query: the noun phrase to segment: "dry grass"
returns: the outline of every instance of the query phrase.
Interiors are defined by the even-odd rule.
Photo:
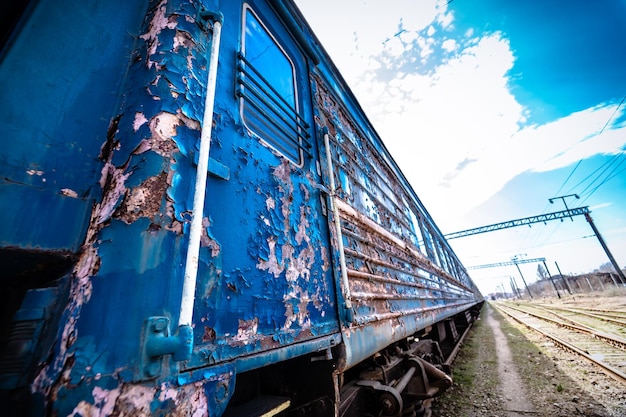
[[[573,369],[573,365],[579,366],[579,361],[567,353],[553,346],[520,325],[505,318],[490,305],[486,305],[481,315],[486,316],[486,309],[490,309],[494,318],[499,321],[501,329],[507,337],[509,346],[528,397],[538,412],[529,415],[546,417],[559,416],[617,417],[626,414],[626,408],[619,408],[620,397],[613,397],[604,401],[587,388],[599,385],[604,389],[606,384],[612,384],[602,375],[598,375],[587,366]],[[483,320],[478,320],[455,362],[453,370],[454,386],[441,398],[436,400],[433,405],[433,417],[500,417],[508,415],[500,388],[497,364],[498,353],[495,349],[494,335],[489,325]],[[580,372],[586,372],[587,376],[581,376]]]

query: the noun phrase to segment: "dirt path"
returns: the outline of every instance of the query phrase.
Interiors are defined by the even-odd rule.
[[[505,411],[507,416],[515,417],[535,414],[534,408],[528,399],[526,394],[524,385],[519,375],[512,355],[508,345],[508,341],[506,335],[502,332],[499,322],[492,317],[492,308],[487,308],[485,312],[486,314],[486,323],[490,326],[494,336],[495,347],[497,354],[497,365],[499,381],[499,388],[503,395]]]
[[[433,405],[433,417],[626,417],[626,392],[601,371],[593,368],[585,361],[551,343],[541,336],[506,318],[491,305],[486,304],[453,365],[453,386],[441,397],[436,399]],[[597,306],[620,302],[620,308],[626,310],[626,292],[622,296],[606,300],[597,298],[591,301]]]

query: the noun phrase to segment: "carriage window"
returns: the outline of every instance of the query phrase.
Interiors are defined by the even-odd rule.
[[[287,54],[257,17],[250,9],[246,8],[242,51],[238,56],[238,95],[241,101],[242,120],[250,131],[299,166],[302,162],[303,152],[308,153],[308,126],[298,113],[298,99],[294,65]]]

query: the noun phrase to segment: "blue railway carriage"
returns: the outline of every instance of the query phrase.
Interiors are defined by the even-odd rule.
[[[290,0],[111,0],[107,1],[21,0],[3,11],[0,42],[0,127],[2,132],[0,194],[3,224],[0,228],[0,407],[6,415],[59,416],[241,416],[268,415],[302,416],[427,415],[429,399],[442,393],[451,381],[442,358],[477,314],[483,298],[375,132],[343,80],[295,6]]]

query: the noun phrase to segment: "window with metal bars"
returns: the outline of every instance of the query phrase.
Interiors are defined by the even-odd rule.
[[[250,8],[246,8],[244,16],[244,33],[241,52],[237,55],[237,93],[240,98],[241,113],[245,125],[251,132],[297,165],[302,165],[303,154],[310,154],[310,141],[309,126],[299,113],[295,67],[289,56]]]

